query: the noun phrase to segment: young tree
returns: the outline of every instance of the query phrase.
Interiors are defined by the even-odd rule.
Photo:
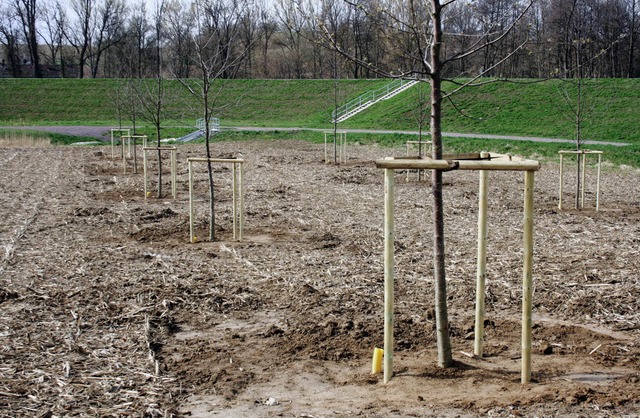
[[[500,43],[522,18],[532,5],[532,0],[523,5],[516,1],[512,1],[512,7],[517,8],[519,13],[506,16],[496,16],[501,25],[488,25],[485,32],[475,36],[473,41],[466,49],[447,53],[445,47],[451,41],[444,35],[446,11],[458,0],[399,0],[386,3],[372,2],[362,3],[350,0],[345,0],[350,6],[363,10],[369,14],[375,14],[381,10],[385,13],[387,26],[380,29],[387,32],[388,39],[396,38],[395,45],[401,47],[398,63],[404,65],[397,72],[378,67],[360,58],[337,42],[325,24],[325,35],[331,47],[336,49],[359,65],[372,69],[387,77],[414,78],[430,85],[430,131],[432,143],[432,158],[441,160],[443,155],[442,126],[442,105],[444,99],[466,87],[478,82],[481,76],[493,70],[508,59],[516,51],[512,50],[504,51],[504,55],[496,58],[489,66],[468,81],[461,84],[450,93],[444,93],[442,87],[446,69],[453,63],[482,52]],[[432,216],[434,236],[433,241],[434,249],[433,253],[435,302],[438,363],[439,367],[450,367],[453,363],[449,333],[445,264],[445,245],[443,187],[443,171],[456,170],[456,164],[452,161],[448,170],[432,170],[432,186],[433,212]],[[470,3],[466,7],[474,7]]]
[[[135,113],[142,119],[152,124],[155,128],[157,140],[157,147],[161,146],[162,134],[161,136],[162,124],[166,115],[166,104],[170,101],[168,97],[162,70],[162,40],[163,34],[164,14],[166,10],[166,5],[165,0],[156,0],[154,7],[154,14],[153,18],[155,39],[155,65],[153,78],[142,78],[132,81],[131,85],[135,92],[139,111]],[[158,161],[157,198],[163,198],[162,185],[162,154],[158,148],[157,155]]]
[[[192,10],[193,16],[194,30],[191,34],[194,47],[194,61],[198,69],[198,78],[189,80],[180,79],[181,83],[199,102],[204,120],[206,158],[212,158],[211,147],[211,121],[214,111],[220,108],[218,99],[225,83],[219,81],[236,72],[247,50],[239,46],[242,32],[242,11],[249,6],[248,0],[195,0]],[[210,160],[207,164],[210,199],[210,208],[209,237],[211,241],[215,240],[215,214],[213,170]]]

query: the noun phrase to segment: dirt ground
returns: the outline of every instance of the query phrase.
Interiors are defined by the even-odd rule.
[[[534,275],[533,383],[520,384],[523,173],[490,173],[485,357],[472,358],[476,262],[477,172],[445,172],[448,298],[455,367],[443,370],[436,366],[433,294],[430,181],[404,181],[404,173],[397,173],[396,196],[395,376],[387,385],[370,372],[373,347],[383,344],[383,174],[372,161],[404,151],[352,145],[347,164],[324,164],[322,145],[293,141],[215,143],[214,156],[245,158],[245,239],[239,243],[232,238],[231,167],[215,164],[216,242],[207,242],[207,185],[205,165],[195,165],[196,243],[189,243],[188,157],[204,156],[203,145],[180,145],[178,151],[177,198],[151,196],[145,200],[142,174],[123,173],[122,162],[111,158],[110,147],[0,148],[0,208],[0,241],[5,251],[0,253],[0,416],[193,416],[401,417],[408,416],[639,416],[640,405],[640,171],[605,167],[602,176],[601,211],[594,211],[595,169],[588,169],[585,210],[557,210],[558,165],[546,162],[536,175]],[[165,160],[164,192],[170,192],[168,164]],[[574,183],[570,174],[564,188]]]

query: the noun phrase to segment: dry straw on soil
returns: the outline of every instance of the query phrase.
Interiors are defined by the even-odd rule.
[[[123,173],[121,160],[112,160],[106,147],[0,148],[0,206],[2,210],[0,268],[0,416],[166,416],[191,414],[195,416],[287,416],[578,415],[617,415],[638,413],[640,395],[640,235],[639,172],[631,170],[609,170],[603,173],[601,212],[588,208],[594,191],[588,190],[585,211],[557,211],[557,165],[544,164],[536,179],[534,271],[534,383],[523,387],[519,382],[522,221],[522,174],[490,173],[485,357],[481,360],[461,354],[472,352],[477,208],[477,173],[455,172],[445,174],[446,241],[450,323],[457,367],[443,371],[435,366],[429,182],[405,181],[399,172],[396,185],[396,376],[387,386],[370,373],[372,347],[382,344],[382,240],[383,176],[372,161],[403,151],[350,145],[347,164],[324,164],[324,146],[296,141],[215,143],[215,158],[237,158],[241,153],[245,163],[245,226],[243,242],[232,241],[231,176],[228,167],[215,167],[218,241],[189,243],[187,157],[203,157],[202,145],[182,145],[178,149],[177,199],[145,199],[141,174]],[[207,236],[207,180],[203,165],[195,178],[197,236]]]

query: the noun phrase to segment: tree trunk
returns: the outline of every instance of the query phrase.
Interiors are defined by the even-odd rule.
[[[209,241],[215,241],[215,202],[214,197],[215,197],[212,162],[208,160],[211,158],[210,143],[210,113],[208,109],[208,97],[204,100],[205,106],[205,118],[204,122],[205,130],[205,139],[207,163],[207,167],[210,199],[209,214]],[[205,94],[208,96],[208,90]]]
[[[433,210],[434,242],[434,259],[435,303],[437,342],[439,367],[449,367],[453,364],[449,333],[445,266],[444,223],[444,210],[442,190],[442,180],[443,172],[439,170],[432,170],[432,194],[434,203]],[[442,138],[441,134],[442,94],[441,87],[442,67],[441,56],[442,34],[441,6],[439,0],[432,0],[433,39],[431,47],[431,130],[433,153],[433,159],[442,159]]]
[[[162,198],[162,157],[161,152],[159,149],[157,153],[158,155],[158,198]],[[159,122],[157,126],[156,124],[157,142],[157,147],[161,147],[161,130]]]

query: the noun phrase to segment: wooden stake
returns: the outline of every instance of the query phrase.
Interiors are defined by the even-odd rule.
[[[244,205],[243,176],[243,169],[244,163],[239,163],[239,178],[239,241],[243,241],[244,217]]]
[[[342,162],[346,163],[348,159],[347,154],[347,133],[346,131],[342,133],[341,134],[341,141],[342,147],[341,158]]]
[[[176,198],[177,190],[177,149],[171,152],[171,163],[172,185],[172,195],[174,199]],[[134,145],[135,147],[135,142]]]
[[[601,160],[602,154],[598,154],[598,159],[597,178],[596,199],[596,211],[599,211],[600,195],[600,188],[601,168]]]
[[[235,241],[238,237],[237,229],[238,229],[237,221],[238,217],[238,209],[237,211],[238,201],[237,191],[238,185],[238,172],[237,164],[234,163],[232,169],[232,207],[233,229],[233,238]]]
[[[385,202],[384,225],[384,366],[384,383],[388,383],[393,374],[393,351],[394,305],[394,169],[385,169]]]
[[[126,159],[127,159],[126,155],[124,151],[125,147],[125,143],[124,138],[128,138],[126,136],[124,137],[121,136],[122,150],[122,155],[123,169],[123,173],[126,173]]]
[[[586,167],[587,153],[583,153],[582,156],[582,170],[581,177],[582,175],[581,186],[580,207],[584,208],[585,189]]]
[[[531,362],[532,340],[532,297],[533,281],[532,276],[533,254],[533,215],[534,171],[525,171],[525,178],[524,215],[523,240],[523,285],[522,308],[522,360],[521,383],[529,383],[531,379]]]
[[[483,356],[484,323],[485,311],[486,264],[487,226],[487,184],[488,172],[484,170],[479,171],[479,198],[478,221],[478,238],[477,261],[476,305],[475,331],[474,334],[474,354],[479,357]],[[489,153],[482,153],[483,157]]]
[[[189,180],[189,214],[190,236],[190,242],[193,243],[195,242],[194,237],[194,216],[193,193],[193,174],[192,161],[188,158]]]
[[[559,184],[559,200],[558,209],[562,211],[562,205],[563,185],[563,155],[561,152],[560,157],[560,163]]]
[[[143,147],[143,168],[144,188],[144,197],[146,201],[148,194],[148,185],[147,164],[147,157],[145,149],[147,147]]]

